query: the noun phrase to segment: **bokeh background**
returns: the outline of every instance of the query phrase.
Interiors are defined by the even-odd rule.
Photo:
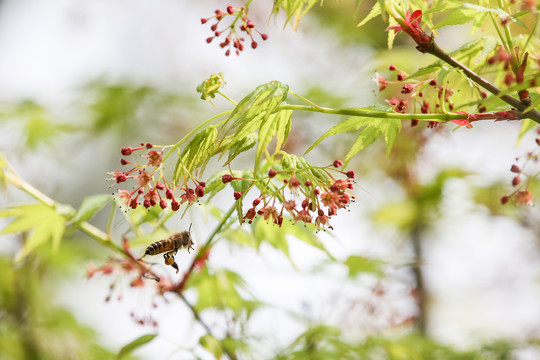
[[[350,276],[346,267],[329,262],[323,253],[298,241],[290,240],[291,261],[268,245],[257,252],[225,243],[212,251],[211,265],[234,270],[243,276],[255,295],[269,305],[250,319],[250,333],[263,338],[252,358],[274,358],[310,325],[325,324],[341,329],[344,339],[357,342],[372,336],[391,338],[420,332],[436,342],[463,351],[479,351],[485,358],[540,359],[540,275],[538,211],[536,206],[500,205],[499,198],[510,191],[510,166],[526,153],[537,150],[533,134],[526,135],[517,147],[519,123],[479,123],[471,129],[448,127],[440,129],[410,128],[405,121],[403,133],[387,161],[383,144],[378,142],[357,156],[348,167],[357,173],[357,202],[333,221],[334,231],[319,234],[329,252],[342,261],[352,254],[374,260],[358,275]],[[276,79],[318,104],[333,107],[360,107],[385,101],[376,91],[375,71],[390,77],[389,63],[409,72],[434,60],[419,54],[403,36],[388,53],[383,23],[375,20],[362,30],[354,27],[369,10],[368,3],[357,8],[353,1],[328,1],[308,14],[295,32],[285,24],[284,16],[269,19],[272,2],[254,1],[249,16],[270,38],[238,56],[225,57],[222,48],[204,41],[212,32],[199,19],[238,2],[165,0],[142,1],[1,0],[0,5],[0,150],[23,179],[56,200],[77,207],[86,196],[110,192],[105,173],[119,168],[120,147],[146,142],[171,145],[206,118],[231,107],[221,98],[206,103],[194,89],[211,74],[222,73],[227,83],[224,92],[237,101],[259,85]],[[14,265],[12,258],[20,247],[20,236],[0,235],[1,262],[0,299],[0,358],[108,358],[139,335],[158,332],[158,338],[133,353],[141,359],[184,359],[196,356],[213,357],[195,344],[202,332],[187,308],[175,298],[153,310],[149,292],[125,288],[120,298],[105,302],[111,278],[85,278],[88,263],[102,264],[110,253],[82,234],[75,234],[54,254],[42,248],[38,257]],[[300,114],[294,116],[288,151],[300,154],[337,121],[338,117]],[[190,210],[184,219],[172,218],[169,228],[183,231],[192,222],[195,242],[206,237],[215,223],[201,207]],[[322,165],[344,156],[354,138],[328,139],[307,158]],[[472,36],[467,25],[442,29],[439,44],[451,51]],[[30,199],[9,186],[0,201],[3,207]],[[141,316],[150,313],[160,326],[139,326],[129,314],[133,312]],[[226,192],[212,200],[217,207],[229,207],[233,196]],[[99,215],[92,221],[98,226],[105,224],[107,215]],[[120,220],[114,226],[120,237],[124,224]],[[185,266],[190,256],[182,253],[180,263]],[[208,313],[208,324],[220,322]],[[237,167],[248,166],[248,156]]]

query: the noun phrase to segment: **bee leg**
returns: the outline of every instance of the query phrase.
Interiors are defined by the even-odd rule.
[[[174,262],[171,264],[172,267],[176,269],[176,273],[180,272],[179,271],[179,268],[176,262],[172,261]]]

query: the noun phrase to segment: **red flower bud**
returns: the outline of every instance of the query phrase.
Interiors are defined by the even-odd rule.
[[[260,198],[256,198],[253,202],[253,206],[255,207],[260,204],[260,203],[262,199]]]
[[[348,171],[346,174],[348,178],[352,178],[353,179],[355,178],[355,174],[354,171]]]
[[[405,75],[403,73],[399,73],[397,76],[397,80],[400,81],[404,80],[405,79]]]
[[[429,83],[429,85],[434,86],[438,85],[437,84],[436,80],[431,80]]]
[[[231,5],[230,5],[228,6],[227,7],[227,13],[231,15],[234,13],[235,8]]]
[[[333,162],[333,166],[337,168],[341,167],[342,165],[343,167],[343,162],[340,160],[336,160]]]
[[[517,176],[513,178],[512,181],[512,185],[515,186],[519,185],[520,183],[520,178],[521,177]]]
[[[200,186],[202,185],[197,185],[195,189],[195,194],[199,197],[203,197],[204,195],[204,187]]]
[[[520,169],[517,165],[512,165],[510,171],[514,173],[520,173],[521,170]]]
[[[234,192],[234,198],[235,200],[239,200],[242,196],[242,193],[238,192]]]
[[[509,199],[509,196],[505,195],[501,197],[500,201],[503,206],[505,204],[508,203]]]
[[[249,28],[254,28],[255,25],[254,24],[251,20],[248,20],[246,24],[246,27]]]
[[[216,31],[217,29],[217,24],[213,24],[211,27],[212,32],[213,31]]]
[[[306,181],[304,185],[307,187],[313,186],[312,185],[312,183],[310,181]]]
[[[277,173],[277,171],[273,169],[270,169],[268,173],[268,176],[271,178],[275,177]]]
[[[150,143],[146,143],[145,146],[147,149],[150,149],[154,146]]]
[[[180,206],[178,202],[173,199],[173,201],[171,203],[171,208],[174,212],[175,211],[179,210]]]
[[[167,206],[167,202],[163,199],[161,199],[159,205],[160,203],[160,207],[163,209],[165,209]]]
[[[264,40],[267,40],[268,36],[267,34],[261,34],[261,38]]]
[[[389,70],[391,71],[395,71],[396,69],[395,65],[391,64],[390,66],[389,64]]]
[[[128,163],[127,160],[123,159],[120,160],[121,165],[126,165]]]
[[[222,181],[223,183],[227,183],[231,182],[233,178],[232,175],[228,174],[226,174],[222,176]]]
[[[201,24],[204,24],[209,20],[205,18],[201,18]]]
[[[257,42],[253,41],[252,40],[251,46],[254,50],[257,46],[258,45]]]
[[[133,150],[132,149],[131,147],[123,147],[121,150],[122,155],[127,156],[131,154]]]
[[[206,40],[207,43],[211,43],[214,37],[208,37]]]

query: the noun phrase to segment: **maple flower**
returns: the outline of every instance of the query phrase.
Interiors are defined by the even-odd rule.
[[[399,23],[388,27],[385,31],[393,30],[396,34],[400,31],[407,33],[418,45],[418,49],[421,50],[429,48],[431,41],[431,37],[426,34],[422,29],[419,24],[422,18],[422,10],[415,10],[411,15],[409,10],[407,10],[404,19],[399,17],[395,17],[395,20]]]
[[[515,196],[516,200],[516,202],[518,205],[525,204],[532,205],[532,194],[528,189],[524,191],[518,191]]]

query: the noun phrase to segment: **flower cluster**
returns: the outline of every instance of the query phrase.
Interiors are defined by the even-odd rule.
[[[257,48],[258,44],[255,40],[254,33],[258,34],[262,40],[267,40],[268,35],[256,30],[253,21],[248,18],[248,8],[243,6],[239,8],[230,5],[228,5],[225,13],[218,9],[215,10],[215,15],[211,17],[201,19],[201,23],[204,24],[215,18],[216,22],[212,24],[210,28],[213,33],[213,36],[207,38],[205,42],[210,43],[215,39],[225,33],[224,40],[218,45],[222,48],[226,48],[225,56],[229,56],[232,49],[238,56],[244,49],[245,37],[239,34],[236,27],[237,22],[240,21],[239,31],[245,33],[245,36],[248,36],[250,40],[250,44],[253,49]],[[232,22],[228,26],[223,26],[222,20],[226,18],[232,18]]]
[[[330,218],[335,215],[339,209],[347,208],[355,198],[350,192],[354,187],[354,181],[355,175],[353,171],[344,172],[336,169],[344,165],[342,161],[336,160],[332,165],[316,170],[322,170],[326,177],[326,181],[321,181],[321,178],[317,178],[317,187],[312,181],[308,180],[309,176],[306,171],[296,170],[280,170],[270,169],[265,178],[257,180],[265,184],[256,186],[260,189],[271,189],[270,182],[274,182],[274,185],[280,184],[275,191],[264,191],[252,202],[251,206],[245,213],[241,220],[251,223],[256,216],[260,216],[265,220],[271,220],[275,225],[282,226],[285,212],[297,222],[314,223],[317,227],[333,229],[329,222]],[[222,183],[228,183],[235,180],[250,181],[249,179],[237,178],[230,174],[222,176]],[[242,201],[246,192],[250,190],[252,186],[242,192],[237,191],[233,194],[235,201]],[[331,170],[345,176],[345,178],[336,178],[331,175]]]
[[[191,176],[190,180],[193,182],[193,187],[188,186],[188,179],[184,179],[184,185],[173,184],[165,180],[162,173],[163,151],[154,150],[154,146],[149,143],[141,143],[138,148],[126,147],[121,149],[122,155],[128,156],[137,151],[147,151],[141,157],[148,159],[145,164],[137,164],[122,158],[120,162],[123,166],[130,165],[131,169],[124,171],[114,171],[108,174],[113,176],[107,180],[113,180],[118,184],[126,182],[130,180],[136,180],[136,185],[132,190],[120,189],[118,193],[123,203],[129,208],[135,209],[140,204],[146,208],[153,207],[159,205],[163,210],[170,204],[172,211],[177,211],[184,202],[192,203],[197,201],[200,197],[204,196],[205,190],[205,183]],[[175,197],[175,192],[178,188],[183,194]]]
[[[529,185],[530,179],[536,177],[538,173],[532,176],[529,175],[523,170],[532,163],[538,163],[540,156],[540,152],[532,153],[534,152],[528,152],[522,165],[513,164],[510,169],[513,175],[511,183],[515,190],[508,195],[503,195],[500,200],[503,205],[514,199],[517,205],[526,204],[531,205],[533,204],[531,191],[529,189]],[[536,145],[540,146],[540,137],[535,139]],[[540,127],[537,130],[537,135],[540,135]],[[521,160],[518,156],[515,161],[519,161]]]
[[[385,100],[388,104],[392,106],[395,112],[400,113],[406,113],[411,107],[415,113],[419,110],[422,114],[435,113],[443,113],[443,109],[453,110],[454,104],[451,97],[455,92],[447,86],[438,85],[436,79],[428,79],[420,81],[409,79],[406,72],[397,68],[395,65],[389,65],[389,71],[397,73],[394,80],[389,80],[381,75],[376,73],[376,80],[380,92],[386,89],[397,92],[398,89],[401,94]],[[437,127],[440,123],[432,121],[426,125],[430,128]],[[419,123],[417,119],[411,119],[411,126],[415,126]],[[481,93],[480,96],[485,97],[485,93]]]

